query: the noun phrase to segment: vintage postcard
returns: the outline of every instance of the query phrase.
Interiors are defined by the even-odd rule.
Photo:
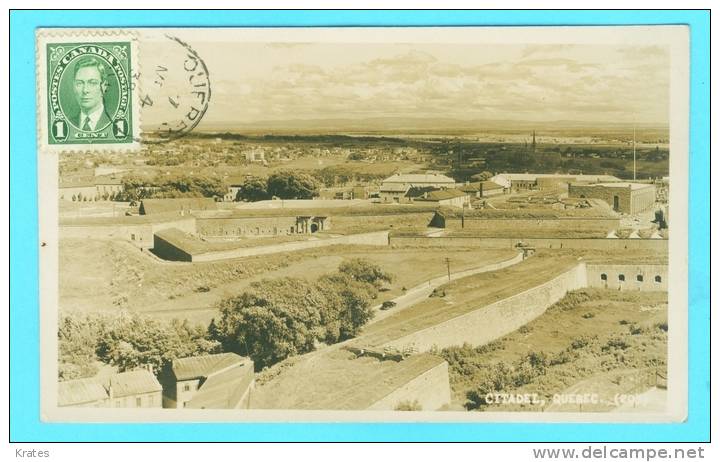
[[[37,74],[40,253],[42,419],[55,422],[248,421],[681,422],[687,415],[687,342],[688,32],[685,26],[611,27],[314,28],[40,29],[37,33]]]

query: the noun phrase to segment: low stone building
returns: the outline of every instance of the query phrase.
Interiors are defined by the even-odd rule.
[[[431,203],[440,206],[446,206],[459,208],[468,207],[470,206],[470,195],[467,193],[458,189],[449,189],[445,190],[441,190],[428,192],[421,197],[415,199],[415,201],[425,203]]]
[[[186,216],[195,211],[208,211],[217,209],[217,204],[213,198],[208,198],[203,197],[199,198],[176,198],[146,199],[142,200],[139,209],[140,215],[155,215],[160,214],[169,215]]]
[[[578,184],[573,183],[569,185],[568,193],[569,197],[576,198],[601,199],[609,204],[614,211],[632,215],[643,212],[652,208],[655,203],[655,186],[651,184],[624,182],[616,183]]]
[[[501,173],[490,178],[490,180],[509,190],[517,191],[532,190],[548,190],[566,186],[571,183],[584,183],[589,184],[594,183],[620,181],[618,177],[607,175],[561,174],[563,173],[551,174],[523,173]]]
[[[468,183],[458,188],[460,190],[467,193],[475,198],[479,198],[490,197],[503,194],[505,192],[506,188],[492,181],[488,180],[487,181],[483,181]]]
[[[381,202],[386,203],[406,203],[411,201],[406,195],[412,186],[400,183],[383,183],[379,190],[379,197]]]

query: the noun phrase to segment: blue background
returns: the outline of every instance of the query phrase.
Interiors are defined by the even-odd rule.
[[[709,236],[710,222],[709,157],[710,71],[709,52],[710,14],[706,11],[317,11],[295,12],[259,11],[115,11],[110,14],[106,11],[12,11],[10,17],[10,264],[10,442],[62,441],[549,441],[708,441],[710,437],[710,357]],[[689,418],[682,424],[352,424],[51,424],[40,422],[39,391],[38,227],[35,87],[35,27],[238,26],[410,26],[485,25],[608,25],[612,24],[686,24],[690,26],[691,40],[690,188],[689,195]]]

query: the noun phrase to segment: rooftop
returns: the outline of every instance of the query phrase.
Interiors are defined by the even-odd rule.
[[[244,365],[251,362],[248,358],[242,357],[234,353],[222,353],[220,354],[204,355],[178,359],[174,360],[172,364],[172,370],[175,376],[178,381],[195,379],[209,376],[213,374],[235,366]]]
[[[110,398],[110,388],[112,387],[113,397],[123,397],[162,391],[162,387],[152,372],[144,369],[130,371],[114,374],[108,377],[97,377],[58,382],[58,406],[71,406],[103,400]]]
[[[93,378],[80,379],[58,382],[58,406],[71,406],[103,400],[109,397],[107,391],[100,380]]]
[[[137,370],[119,373],[109,377],[109,384],[112,387],[113,397],[121,397],[147,393],[162,391],[162,387],[154,375],[149,371],[142,368]]]
[[[355,353],[342,349],[323,350],[278,364],[268,371],[270,375],[280,370],[278,375],[257,386],[253,394],[253,409],[361,410],[366,409],[389,394],[431,369],[443,363],[445,359],[428,354],[415,354],[401,361],[387,360],[383,361],[369,356],[356,357]]]
[[[444,190],[439,190],[428,192],[425,197],[420,197],[415,200],[422,201],[438,201],[451,199],[461,197],[467,196],[467,192],[462,191],[457,189],[448,189]]]
[[[458,188],[462,191],[469,192],[487,191],[489,190],[502,189],[504,187],[492,181],[488,180],[489,181],[476,182],[472,182],[464,185]]]
[[[434,173],[425,173],[423,174],[396,174],[384,180],[383,183],[406,183],[415,184],[436,183],[455,184],[455,180],[442,174]]]
[[[559,173],[551,174],[529,173],[501,173],[495,176],[498,177],[503,177],[510,180],[519,181],[534,181],[540,178],[556,178],[560,179],[565,178],[569,178],[579,182],[608,182],[619,181],[619,178],[609,175],[569,174]]]
[[[186,404],[186,408],[205,409],[227,409],[235,408],[254,379],[254,373],[253,364],[250,360],[232,367],[228,369],[209,376],[189,402]]]
[[[398,192],[402,193],[407,192],[410,187],[409,185],[403,182],[401,183],[389,182],[387,183],[383,183],[378,191],[382,192]]]

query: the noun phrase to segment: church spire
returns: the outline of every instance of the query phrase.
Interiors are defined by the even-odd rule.
[[[532,146],[531,144],[532,153],[535,154],[536,148],[536,134],[535,130],[533,130],[532,137]]]

